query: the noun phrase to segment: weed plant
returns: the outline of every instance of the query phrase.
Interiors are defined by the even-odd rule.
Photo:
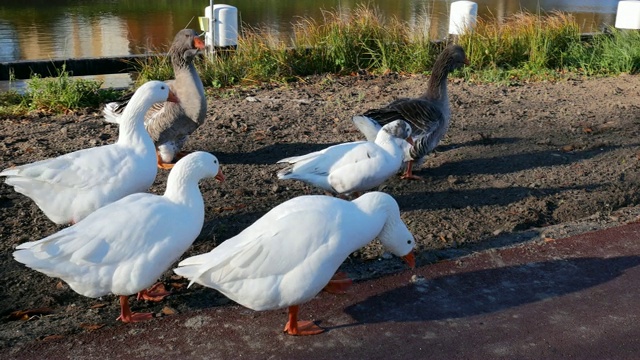
[[[93,80],[73,78],[63,66],[56,77],[49,77],[43,78],[37,75],[32,76],[27,82],[26,92],[22,94],[15,91],[8,91],[0,93],[0,115],[7,115],[24,113],[30,111],[38,111],[46,113],[67,113],[82,108],[97,107],[104,103],[122,97],[122,91],[111,89],[101,89],[102,82]]]

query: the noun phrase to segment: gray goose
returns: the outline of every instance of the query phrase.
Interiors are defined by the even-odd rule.
[[[145,116],[145,127],[153,140],[157,150],[158,168],[167,169],[173,167],[173,161],[185,155],[181,150],[188,138],[205,120],[207,104],[202,82],[194,66],[193,61],[199,50],[204,48],[205,44],[193,29],[183,29],[177,33],[168,52],[171,60],[175,78],[166,82],[172,91],[180,101],[176,103],[166,102],[157,104],[148,111]],[[130,97],[128,96],[117,101],[106,104],[103,111],[106,121],[117,122]]]
[[[413,175],[412,170],[414,161],[419,166],[424,160],[427,154],[435,148],[448,130],[451,116],[447,89],[447,78],[449,73],[469,63],[461,46],[451,45],[444,49],[435,61],[428,84],[427,91],[418,98],[401,98],[394,101],[385,107],[367,111],[361,116],[354,116],[353,121],[357,128],[366,136],[367,140],[372,141],[381,127],[390,122],[397,120],[405,120],[410,124],[412,129],[410,145],[405,150],[405,160],[408,161],[403,179],[413,179],[422,180],[419,176]]]

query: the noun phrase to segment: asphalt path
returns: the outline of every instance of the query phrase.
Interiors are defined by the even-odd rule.
[[[237,305],[222,306],[160,318],[141,323],[121,325],[49,341],[39,341],[7,350],[5,356],[18,359],[299,359],[640,359],[640,223],[631,224],[561,239],[529,242],[506,248],[483,250],[461,258],[447,260],[373,280],[358,282],[344,295],[321,293],[312,301],[301,306],[300,319],[314,320],[328,331],[317,336],[295,337],[281,333],[287,318],[285,310],[255,312]]]

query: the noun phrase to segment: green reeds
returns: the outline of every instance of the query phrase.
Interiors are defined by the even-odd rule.
[[[571,15],[559,12],[553,12],[545,15],[539,15],[524,13],[514,15],[503,21],[492,20],[479,20],[475,29],[461,36],[458,41],[465,49],[471,65],[464,70],[465,77],[480,79],[486,81],[498,81],[510,79],[531,80],[560,78],[568,73],[591,76],[638,72],[640,65],[640,34],[636,31],[627,32],[609,28],[607,33],[595,34],[586,40],[581,36],[579,26]]]
[[[196,60],[196,66],[205,86],[218,87],[266,82],[289,82],[308,75],[329,73],[346,74],[364,71],[376,74],[388,72],[427,73],[444,43],[431,42],[425,30],[428,18],[413,27],[395,18],[387,18],[373,7],[363,5],[349,11],[325,11],[322,21],[301,17],[294,25],[292,38],[285,39],[267,28],[244,28],[236,50],[219,52],[216,56],[206,56]],[[582,38],[579,27],[571,15],[559,12],[546,14],[519,13],[503,20],[491,19],[479,20],[474,30],[460,36],[456,41],[464,47],[471,64],[455,74],[468,80],[489,81],[532,81],[546,79],[560,79],[567,76],[604,76],[640,72],[640,32],[608,29],[607,33],[597,34],[587,39]],[[51,79],[32,78],[28,90],[20,102],[22,107],[57,112],[85,106],[97,106],[105,100],[105,94],[98,91],[99,83],[70,79],[63,69],[58,77]],[[151,80],[165,80],[173,77],[169,57],[158,57],[137,63],[139,69],[138,84]],[[17,101],[15,95],[0,97],[0,112],[17,108],[5,104]]]
[[[325,11],[323,22],[318,22],[309,18],[302,18],[293,24],[293,34],[291,39],[283,39],[266,28],[245,28],[238,40],[237,50],[198,61],[196,65],[205,86],[223,87],[240,83],[285,82],[304,76],[327,73],[346,74],[362,71],[381,73],[390,71],[415,73],[429,71],[437,53],[437,46],[433,45],[423,31],[412,31],[410,27],[395,18],[387,19],[373,8],[361,5],[349,13],[334,11]],[[149,74],[162,71],[145,69],[150,66],[170,67],[164,58],[151,62],[139,63],[141,70],[140,83],[152,79]]]
[[[575,72],[589,76],[601,76],[616,75],[622,73],[626,73],[635,74],[640,73],[640,32],[633,30],[620,30],[613,28],[609,28],[607,33],[594,35],[591,41],[582,43],[573,43],[565,55],[564,63],[564,68],[570,71]]]
[[[294,25],[292,38],[286,41],[264,29],[246,29],[239,40],[238,49],[227,56],[209,58],[198,65],[205,84],[219,86],[270,81],[282,82],[308,75],[328,73],[346,74],[362,71],[374,73],[395,72],[424,73],[429,71],[442,45],[433,42],[425,34],[425,22],[413,27],[394,18],[386,18],[371,6],[359,6],[350,12],[326,11],[321,22],[308,18],[301,18]],[[561,78],[568,73],[591,76],[639,72],[640,35],[636,32],[610,30],[609,34],[597,34],[587,41],[582,38],[579,26],[571,15],[559,11],[546,14],[519,13],[501,21],[496,19],[480,20],[473,31],[462,35],[457,40],[466,50],[471,65],[459,73],[465,78],[486,81],[530,81]]]

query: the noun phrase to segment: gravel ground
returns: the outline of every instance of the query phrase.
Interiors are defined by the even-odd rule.
[[[427,179],[423,182],[391,179],[379,188],[397,198],[404,220],[417,239],[418,266],[425,266],[440,259],[456,257],[483,248],[503,246],[536,239],[556,238],[634,221],[639,217],[639,170],[640,76],[627,75],[611,78],[521,84],[516,86],[472,84],[453,79],[449,84],[453,123],[445,139],[417,173]],[[290,84],[209,91],[209,115],[205,124],[190,138],[186,149],[210,151],[220,159],[227,182],[204,181],[201,186],[205,199],[206,217],[202,233],[184,257],[205,252],[244,229],[273,206],[298,195],[321,192],[298,182],[276,180],[275,173],[281,167],[274,163],[284,157],[307,153],[337,143],[362,139],[349,120],[351,116],[384,105],[397,97],[416,96],[425,91],[427,77],[390,74],[383,76],[312,77]],[[49,222],[32,201],[5,185],[0,185],[0,317],[0,348],[42,339],[114,326],[119,311],[116,296],[92,299],[79,296],[58,280],[46,277],[15,262],[11,255],[16,245],[46,236],[61,228]],[[102,121],[98,110],[60,116],[35,115],[0,119],[0,168],[23,164],[88,147],[111,143],[117,139],[117,127]],[[196,286],[186,290],[186,280],[174,277],[169,270],[162,279],[175,294],[160,303],[132,302],[133,311],[151,311],[168,316],[174,313],[225,305],[230,301],[212,290]],[[394,272],[404,267],[401,261],[384,254],[380,245],[375,242],[351,255],[343,267],[356,281]],[[166,180],[166,172],[160,172],[151,192],[162,193]],[[22,317],[30,320],[14,320],[13,311],[40,309]]]

